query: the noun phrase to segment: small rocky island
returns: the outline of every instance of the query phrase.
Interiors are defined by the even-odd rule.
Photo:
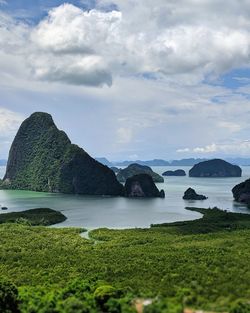
[[[210,160],[202,162],[201,162],[193,166],[193,167],[189,172],[189,176],[192,177],[241,177],[242,171],[240,167],[236,165],[234,165],[221,159],[212,159],[214,160]]]
[[[159,191],[154,182],[151,176],[147,174],[139,174],[128,178],[126,181],[125,186],[125,196],[130,197],[137,197],[141,198],[144,197],[148,198],[153,197],[157,197],[164,198],[165,194],[164,190]]]
[[[162,183],[164,182],[164,178],[160,175],[154,172],[150,167],[135,163],[128,166],[128,167],[119,171],[117,175],[117,178],[119,182],[124,182],[129,178],[135,175],[143,174],[147,174],[151,176],[154,182],[158,183]]]
[[[117,181],[115,173],[112,170],[93,159],[86,151],[76,145],[72,144],[67,135],[62,131],[57,128],[50,114],[40,112],[36,112],[24,121],[19,129],[10,149],[8,162],[6,172],[1,187],[8,189],[19,189],[35,191],[52,192],[57,192],[73,194],[100,195],[111,195],[115,196],[124,195],[124,187]]]
[[[232,191],[235,201],[247,204],[248,205],[250,205],[250,179],[247,180],[235,186],[232,190]]]
[[[183,198],[185,200],[206,200],[207,198],[206,196],[197,194],[195,190],[191,188],[188,188],[185,192]]]
[[[163,173],[161,174],[164,176],[186,176],[186,172],[184,170],[180,169],[176,170],[170,170],[166,171]]]

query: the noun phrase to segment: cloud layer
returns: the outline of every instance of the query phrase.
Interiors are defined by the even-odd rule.
[[[64,4],[49,11],[47,16],[37,25],[33,27],[7,19],[5,15],[0,15],[1,47],[7,53],[22,56],[34,78],[43,80],[64,82],[69,84],[93,86],[112,85],[112,78],[120,75],[131,76],[141,76],[194,85],[206,79],[212,79],[233,68],[237,67],[248,66],[250,58],[250,37],[249,6],[247,1],[228,1],[226,9],[220,10],[225,4],[220,0],[206,1],[188,0],[181,0],[180,2],[159,0],[153,2],[148,0],[127,1],[115,0],[111,2],[100,0],[96,8],[86,11],[71,4]],[[107,11],[102,9],[114,4],[117,10]]]
[[[69,134],[73,141],[81,145],[94,155],[104,155],[114,159],[121,159],[134,155],[143,158],[163,157],[167,159],[186,156],[239,154],[246,155],[250,152],[249,137],[250,101],[249,78],[234,74],[240,87],[234,90],[217,83],[224,73],[237,68],[243,68],[250,71],[250,9],[248,0],[228,0],[226,4],[221,0],[181,0],[177,2],[173,0],[112,0],[98,0],[94,9],[86,10],[71,4],[63,4],[48,11],[46,16],[34,24],[8,15],[0,11],[0,84],[1,100],[0,107],[8,107],[9,111],[0,111],[2,118],[1,122],[6,133],[4,141],[10,141],[22,115],[26,116],[34,110],[49,111]],[[15,111],[24,112],[16,119],[10,117]],[[86,129],[92,131],[87,134]]]

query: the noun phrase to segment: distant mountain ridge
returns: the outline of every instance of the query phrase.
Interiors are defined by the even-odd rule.
[[[211,160],[207,158],[188,158],[177,160],[171,160],[169,161],[161,159],[145,160],[137,160],[131,161],[127,160],[123,161],[116,161],[110,162],[107,158],[101,157],[100,158],[96,158],[97,161],[105,165],[110,167],[115,166],[122,167],[126,167],[132,164],[136,163],[141,165],[152,166],[193,166],[201,162],[209,160]],[[246,166],[250,166],[250,158],[244,158],[241,157],[237,158],[222,158],[226,161],[236,165]]]

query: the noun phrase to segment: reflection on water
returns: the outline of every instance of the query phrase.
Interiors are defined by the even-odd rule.
[[[54,194],[23,191],[0,191],[0,204],[9,208],[8,212],[40,207],[47,207],[62,211],[69,218],[63,223],[57,226],[74,226],[85,227],[90,229],[100,227],[118,228],[139,227],[149,227],[151,223],[158,223],[194,219],[200,217],[200,214],[185,210],[185,206],[205,207],[212,207],[216,206],[225,209],[238,212],[250,212],[244,205],[236,204],[233,200],[231,190],[234,185],[250,177],[250,167],[243,167],[243,177],[239,178],[202,178],[176,177],[165,177],[165,183],[158,184],[159,189],[165,189],[166,199],[128,199],[120,197],[102,197]],[[208,196],[208,200],[202,201],[186,201],[182,200],[183,193],[189,187],[194,188],[197,192]],[[154,170],[159,173],[169,169],[178,169],[171,167],[155,167]],[[188,172],[189,167],[179,167]],[[2,167],[0,174],[5,171]]]

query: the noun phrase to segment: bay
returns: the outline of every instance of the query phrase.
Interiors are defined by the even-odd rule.
[[[250,177],[250,166],[242,167],[243,172],[243,176],[239,178],[201,178],[181,177],[165,177],[165,182],[157,185],[159,189],[164,189],[166,194],[166,199],[128,199],[120,197],[105,197],[89,196],[69,195],[24,191],[0,190],[0,205],[8,207],[8,212],[21,211],[28,209],[42,207],[47,207],[61,211],[69,218],[63,223],[56,225],[56,227],[69,227],[73,226],[91,229],[100,227],[117,228],[148,227],[153,223],[160,223],[195,219],[202,216],[198,213],[185,210],[187,206],[208,208],[217,206],[222,209],[226,209],[235,212],[239,212],[250,213],[250,210],[244,205],[234,202],[231,190],[238,183],[245,180]],[[197,192],[208,196],[208,199],[204,201],[185,201],[181,198],[188,187],[194,188]],[[190,167],[153,167],[153,170],[160,174],[167,170],[183,169],[188,173]],[[5,167],[0,167],[0,177],[4,177]]]

